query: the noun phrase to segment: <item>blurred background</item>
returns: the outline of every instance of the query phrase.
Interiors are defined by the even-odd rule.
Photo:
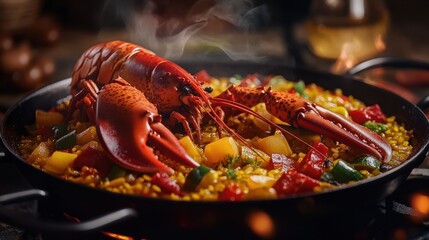
[[[342,74],[365,60],[389,56],[429,62],[429,16],[427,12],[429,2],[422,0],[410,0],[406,2],[398,0],[258,0],[178,0],[125,0],[121,1],[107,0],[0,0],[0,111],[4,111],[25,94],[44,85],[70,77],[75,63],[84,50],[99,42],[114,40],[131,41],[147,48],[168,59],[175,61],[234,61],[273,62]],[[366,81],[389,89],[415,103],[429,93],[429,71],[376,68],[357,75]]]

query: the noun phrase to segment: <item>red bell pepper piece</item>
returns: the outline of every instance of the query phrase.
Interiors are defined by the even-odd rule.
[[[257,85],[257,86],[260,85],[260,81],[259,74],[250,74],[246,76],[246,77],[242,79],[240,84],[239,85],[239,86],[246,87],[251,87]]]
[[[223,191],[219,194],[218,199],[218,200],[223,201],[238,201],[242,199],[244,195],[243,191],[236,185],[235,184],[231,184],[231,185],[226,186]]]
[[[356,122],[357,123],[362,124],[367,121],[374,121],[380,123],[386,123],[386,119],[385,115],[378,104],[376,104],[364,108],[359,110],[353,110],[349,111],[349,115],[351,116],[352,120]]]
[[[313,192],[315,187],[320,186],[320,182],[302,173],[300,173],[295,170],[289,170],[288,172],[284,172],[282,175],[273,186],[276,191],[278,195],[283,196],[298,193]]]
[[[151,183],[156,185],[160,187],[162,190],[164,192],[168,194],[173,193],[178,194],[176,195],[181,195],[180,187],[177,183],[177,182],[170,178],[170,177],[167,173],[163,172],[157,172],[152,176]]]
[[[343,101],[347,102],[348,101],[348,97],[344,95],[341,95],[340,97]]]
[[[109,158],[105,155],[105,153],[92,147],[88,147],[79,154],[76,158],[73,163],[73,167],[80,170],[83,166],[94,168],[98,171],[99,175],[103,178],[107,176],[113,164]]]
[[[276,169],[278,169],[282,171],[282,172],[286,172],[289,170],[294,169],[295,161],[289,158],[283,154],[272,154],[270,158],[270,160],[267,166],[267,169],[271,170]]]
[[[211,77],[206,70],[202,70],[195,74],[195,76],[196,80],[201,83],[210,83],[211,79]]]
[[[37,134],[42,136],[44,138],[49,138],[53,137],[54,133],[51,128],[43,125],[39,127],[36,130]]]
[[[324,170],[324,163],[327,156],[328,150],[328,149],[324,144],[320,142],[317,142],[313,144],[313,147],[315,148],[311,148],[307,153],[303,159],[298,165],[297,163],[297,170],[302,173],[307,175],[315,179],[319,179],[322,174],[323,174]]]

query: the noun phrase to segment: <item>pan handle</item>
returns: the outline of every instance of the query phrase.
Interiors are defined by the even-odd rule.
[[[375,68],[380,67],[385,67],[406,68],[410,68],[424,70],[428,70],[429,72],[429,63],[421,61],[402,58],[394,57],[382,57],[378,58],[375,58],[362,62],[358,64],[348,71],[347,70],[346,74],[351,75],[355,75],[364,71]]]
[[[29,214],[13,211],[4,206],[5,205],[18,202],[43,198],[49,196],[45,191],[37,189],[33,189],[7,194],[0,196],[0,218],[9,224],[29,230],[39,232],[53,234],[80,233],[88,233],[104,229],[108,227],[124,221],[138,216],[138,213],[133,208],[123,208],[97,217],[92,219],[76,223],[74,222],[67,223],[50,221],[39,219]]]
[[[375,58],[361,62],[345,73],[346,75],[350,75],[352,76],[360,73],[364,71],[379,67],[392,67],[406,69],[404,68],[414,69],[425,70],[429,71],[429,63],[427,62],[409,59],[397,57],[382,57],[378,58]],[[425,111],[429,110],[429,95],[427,95],[416,104],[419,108]]]
[[[425,110],[423,111],[429,110],[429,95],[426,96],[422,98],[424,99],[422,99],[417,103],[416,104],[420,109]]]

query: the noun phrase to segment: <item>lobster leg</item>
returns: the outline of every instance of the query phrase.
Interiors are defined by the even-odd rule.
[[[267,109],[270,113],[283,121],[287,122],[296,127],[301,127],[326,136],[361,151],[375,156],[387,163],[391,159],[392,151],[390,146],[385,139],[374,132],[350,120],[307,101],[297,95],[279,91],[274,91],[269,88],[265,90],[263,87],[257,88],[239,87],[231,86],[228,90],[212,100],[213,102],[223,106],[237,108],[237,102],[249,107],[253,106],[261,102],[265,103]],[[275,124],[266,119],[262,119],[275,126]],[[263,118],[261,116],[256,117]]]
[[[77,108],[83,103],[85,105],[86,109],[87,115],[90,121],[94,123],[95,121],[94,106],[93,102],[94,103],[98,93],[98,88],[94,82],[89,80],[84,80],[86,81],[82,81],[83,88],[77,93],[75,95],[71,100],[69,106],[70,104],[67,114],[65,118],[65,122],[68,122],[72,117],[72,115]]]
[[[171,174],[175,171],[168,166],[160,161],[154,151],[159,150],[164,156],[172,159],[190,167],[195,167],[199,165],[187,154],[173,134],[165,127],[161,123],[161,117],[158,115],[156,107],[146,99],[142,92],[132,87],[124,81],[120,80],[114,82],[106,85],[100,90],[97,100],[96,107],[97,128],[100,140],[103,146],[112,160],[119,165],[131,170],[142,172],[152,172],[163,171]]]

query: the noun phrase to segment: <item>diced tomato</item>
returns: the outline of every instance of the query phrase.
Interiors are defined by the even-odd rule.
[[[319,179],[322,174],[323,174],[324,170],[324,162],[327,156],[328,150],[328,149],[324,144],[320,142],[317,142],[313,144],[313,147],[315,148],[311,148],[307,153],[303,159],[297,166],[298,171],[307,175],[315,179]]]
[[[51,128],[52,127],[48,127],[44,125],[41,126],[37,128],[37,131],[36,129],[38,135],[40,135],[45,138],[49,138],[53,136],[54,133],[53,132]]]
[[[88,147],[79,154],[76,158],[73,163],[73,167],[77,169],[81,169],[84,166],[95,168],[99,173],[100,177],[106,177],[108,174],[111,168],[113,163],[111,161],[105,154],[105,153],[92,147]]]
[[[362,124],[367,121],[374,121],[380,123],[386,123],[386,119],[385,115],[378,104],[376,104],[364,108],[359,110],[353,110],[349,111],[349,115],[351,116],[352,120],[356,122],[357,123]]]
[[[261,83],[261,86],[266,86],[270,85],[270,82],[273,77],[273,75],[269,75],[265,77]]]
[[[156,185],[160,187],[161,188],[163,192],[168,193],[166,194],[174,193],[178,195],[181,195],[180,187],[175,180],[171,179],[169,175],[167,173],[163,172],[157,172],[152,176],[151,183]]]
[[[199,72],[195,74],[195,76],[198,82],[203,83],[210,83],[211,79],[211,77],[206,70],[203,70],[199,71]]]
[[[283,154],[272,154],[270,158],[270,160],[267,166],[267,169],[271,170],[274,169],[278,169],[282,171],[282,172],[286,172],[289,170],[294,169],[294,167],[295,161],[289,158]]]
[[[58,108],[56,106],[51,108],[47,111],[52,112],[59,112]]]
[[[341,95],[340,98],[344,101],[348,101],[348,97],[344,95]]]
[[[283,196],[298,193],[313,192],[315,187],[320,186],[320,182],[304,174],[300,173],[295,170],[291,170],[284,173],[277,181],[273,186],[276,191],[278,195]]]
[[[242,199],[244,194],[242,190],[236,185],[235,184],[231,184],[231,185],[226,186],[223,191],[219,194],[218,199],[218,200],[223,201],[238,201]]]
[[[258,86],[260,85],[260,81],[259,76],[258,74],[250,74],[243,78],[239,86],[248,87]]]

